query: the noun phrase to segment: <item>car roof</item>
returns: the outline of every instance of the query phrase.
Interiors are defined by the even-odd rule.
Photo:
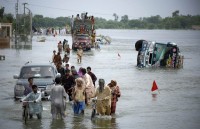
[[[29,64],[25,64],[25,65],[21,67],[38,67],[42,66],[42,67],[46,66],[55,67],[54,65],[49,63],[50,64],[45,63],[47,64],[39,64],[27,63]]]

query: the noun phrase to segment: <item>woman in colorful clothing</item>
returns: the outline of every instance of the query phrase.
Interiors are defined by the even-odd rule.
[[[74,114],[80,114],[80,113],[84,114],[85,104],[85,87],[84,82],[82,78],[77,78],[76,80],[76,84],[74,88],[73,93],[74,104],[73,106]]]
[[[96,105],[97,113],[103,116],[105,115],[109,116],[111,111],[110,112],[111,108],[111,88],[110,90],[109,86],[105,85],[105,80],[103,79],[99,79],[99,85],[96,90],[94,98],[95,97],[97,97],[97,101]]]
[[[118,97],[122,96],[121,95],[121,93],[119,87],[118,85],[117,87],[117,82],[115,80],[111,80],[111,82],[107,85],[110,87],[112,96],[111,99],[111,114],[115,114],[117,101],[118,101]]]

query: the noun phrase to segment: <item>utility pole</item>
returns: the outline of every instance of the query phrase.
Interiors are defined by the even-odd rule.
[[[16,18],[15,32],[15,44],[17,44],[17,40],[18,30],[18,4],[19,0],[17,0],[17,3],[15,4]]]
[[[22,3],[24,6],[24,16],[25,14],[25,7],[26,9],[25,5],[29,3]]]
[[[30,27],[30,31],[31,43],[32,41],[32,13],[30,9],[26,7],[26,8],[29,12],[30,24],[29,23]]]
[[[25,15],[26,17],[25,11],[25,7],[26,9],[25,5],[29,3],[21,3],[24,5],[24,16],[23,14],[24,18],[24,23],[23,27],[24,31],[24,37],[26,35],[25,26]]]

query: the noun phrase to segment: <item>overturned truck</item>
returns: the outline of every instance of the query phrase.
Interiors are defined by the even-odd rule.
[[[135,48],[137,52],[138,50],[137,61],[137,66],[141,68],[142,67],[157,67],[174,68],[182,68],[183,66],[183,55],[181,55],[179,48],[176,44],[171,42],[165,43],[161,43],[149,41],[143,40],[138,40],[135,44]]]

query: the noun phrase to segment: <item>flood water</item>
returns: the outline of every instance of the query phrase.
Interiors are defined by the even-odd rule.
[[[19,73],[20,67],[28,61],[35,63],[48,63],[52,57],[52,52],[56,47],[58,42],[67,39],[71,45],[71,36],[47,36],[46,42],[36,42],[37,36],[33,37],[32,47],[25,47],[26,49],[0,49],[0,55],[5,55],[6,57],[5,61],[0,61],[0,86],[1,90],[0,95],[0,129],[32,129],[63,129],[68,128],[79,129],[101,128],[124,129],[132,128],[137,129],[199,129],[200,125],[200,60],[200,31],[186,30],[97,30],[97,34],[109,35],[112,39],[112,43],[109,45],[101,45],[101,50],[94,50],[84,53],[82,64],[77,63],[75,52],[71,52],[69,63],[77,68],[91,66],[93,72],[96,74],[97,78],[104,78],[107,84],[112,79],[117,80],[119,86],[122,94],[117,104],[116,115],[112,116],[112,118],[97,118],[92,121],[90,119],[91,109],[87,108],[84,116],[74,116],[70,105],[67,106],[67,117],[63,120],[58,120],[52,121],[50,110],[50,101],[43,101],[44,112],[41,120],[37,120],[36,117],[25,125],[22,120],[22,110],[21,103],[13,99],[14,93],[13,93],[16,80],[13,79],[13,75]],[[139,69],[136,67],[137,57],[137,51],[135,51],[135,42],[140,39],[143,39],[165,43],[168,42],[175,42],[179,46],[181,53],[185,56],[183,69],[154,69],[156,68]],[[159,89],[159,93],[156,95],[152,95],[151,90],[152,84],[155,79]]]

